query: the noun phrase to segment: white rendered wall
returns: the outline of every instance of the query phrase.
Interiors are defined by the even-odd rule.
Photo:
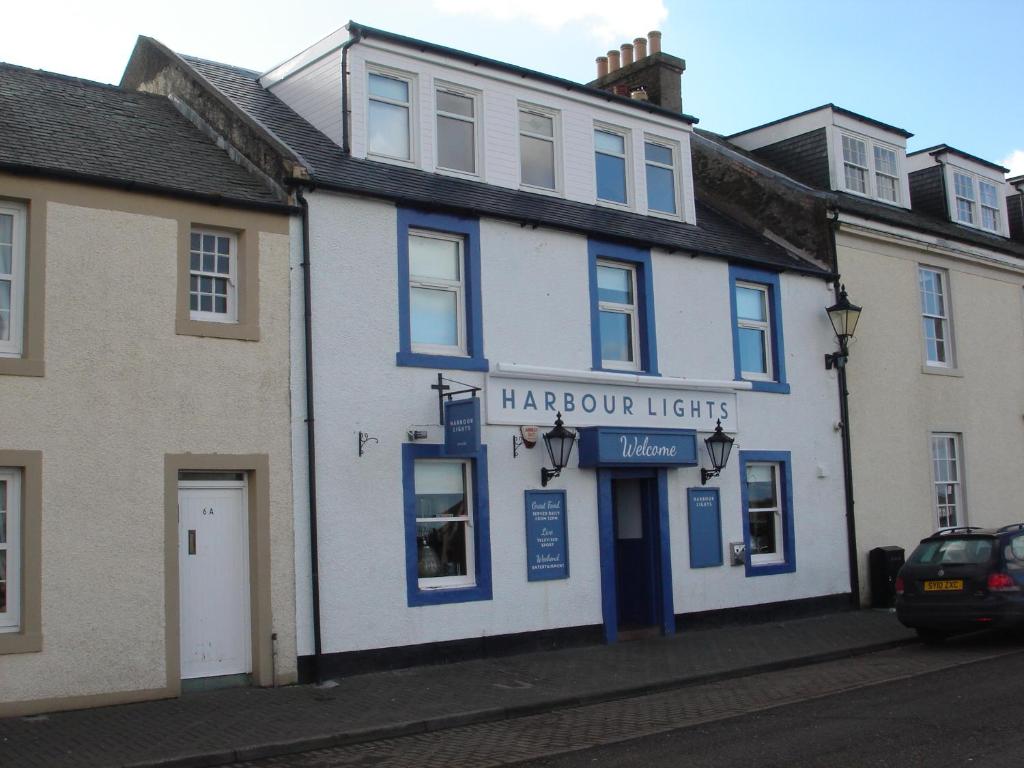
[[[839,263],[851,300],[865,306],[848,366],[858,547],[861,553],[862,595],[868,597],[867,553],[876,546],[898,545],[910,552],[920,539],[937,529],[930,447],[931,432],[962,433],[963,487],[967,518],[960,523],[991,527],[1020,521],[1023,516],[1016,502],[1024,492],[1024,354],[1024,271],[1018,266],[999,266],[957,256],[947,249],[884,241],[845,230],[837,241]],[[948,270],[948,289],[957,367],[949,372],[926,370],[918,279],[918,265]]]
[[[42,514],[42,652],[0,655],[0,702],[57,699],[107,694],[107,704],[132,693],[166,688],[164,532],[164,456],[184,453],[269,454],[271,597],[279,677],[294,679],[295,661],[291,463],[288,436],[288,237],[257,232],[260,269],[260,342],[174,335],[179,222],[183,204],[166,203],[167,217],[50,202],[46,206],[45,377],[4,376],[0,385],[0,410],[4,413],[1,443],[6,448],[39,450],[43,453]],[[192,205],[196,221],[217,222],[217,208]],[[149,210],[162,206],[150,199]]]
[[[427,429],[430,443],[440,443],[434,368],[398,367],[397,211],[389,203],[323,193],[311,194],[321,606],[324,652],[329,653],[602,623],[596,471],[570,468],[553,485],[568,491],[569,580],[527,582],[523,490],[537,487],[544,458],[542,444],[512,459],[513,426],[485,426],[482,437],[488,451],[493,600],[449,605],[407,607],[401,453],[408,429]],[[742,566],[689,570],[684,488],[700,484],[698,468],[670,470],[670,521],[676,613],[833,594],[848,589],[840,444],[833,427],[838,417],[835,379],[821,365],[833,337],[823,310],[832,296],[821,279],[782,276],[787,367],[793,394],[741,393],[737,450],[792,450],[797,570],[792,574],[745,578]],[[480,221],[484,352],[493,370],[499,362],[587,370],[592,368],[587,240],[582,236],[484,219]],[[732,381],[733,371],[727,263],[655,251],[652,256],[659,360],[662,375]],[[721,481],[724,542],[743,539],[736,454]],[[484,386],[485,373],[447,370],[444,375],[471,385]],[[358,431],[379,439],[357,456]]]

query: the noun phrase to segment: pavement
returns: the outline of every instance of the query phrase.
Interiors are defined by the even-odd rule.
[[[239,688],[188,694],[175,699],[0,720],[0,766],[23,768],[156,768],[197,768],[428,732],[658,692],[869,653],[913,641],[914,634],[900,625],[890,611],[861,610],[776,622],[683,631],[673,636],[549,651],[349,676],[321,685],[298,685],[273,689]]]

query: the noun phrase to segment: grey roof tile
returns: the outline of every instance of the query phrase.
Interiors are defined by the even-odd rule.
[[[184,118],[166,98],[62,75],[0,63],[0,169],[59,176],[159,192],[258,206],[283,205],[283,201],[262,181],[231,160],[228,155]]]

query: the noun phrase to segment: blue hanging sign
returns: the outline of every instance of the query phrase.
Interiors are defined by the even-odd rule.
[[[689,545],[690,549],[690,568],[701,568],[723,565],[723,551],[721,531],[719,490],[715,488],[689,488],[687,492]]]
[[[562,490],[527,490],[525,494],[527,561],[527,576],[529,581],[564,579],[569,577],[566,513],[566,492]]]
[[[652,466],[695,466],[697,462],[696,432],[692,430],[669,430],[631,429],[611,427],[585,427],[579,429],[579,467],[619,466],[624,467],[640,465]]]
[[[477,453],[481,446],[481,411],[479,398],[473,397],[468,399],[447,401],[444,404],[444,453],[450,456],[469,456]]]

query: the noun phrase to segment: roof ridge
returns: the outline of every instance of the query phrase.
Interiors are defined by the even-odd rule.
[[[150,98],[163,98],[154,94],[126,89],[117,84],[100,82],[81,77],[55,72],[48,70],[33,68],[8,62],[0,62],[0,71],[7,70],[48,79],[62,81],[96,89],[111,91],[130,96],[142,96]]]

